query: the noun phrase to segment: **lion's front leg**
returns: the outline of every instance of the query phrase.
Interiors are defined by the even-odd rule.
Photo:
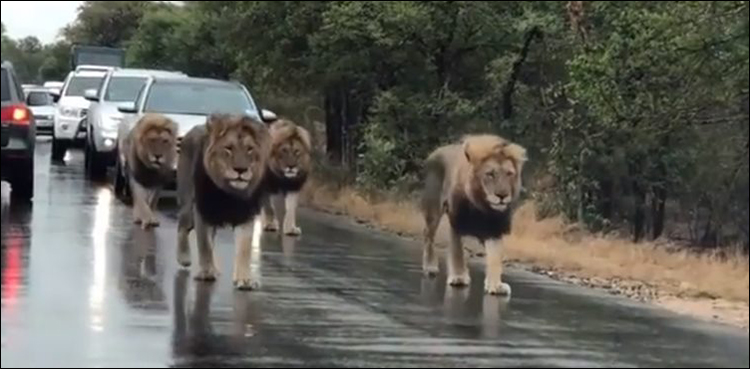
[[[461,287],[468,286],[471,280],[470,278],[469,271],[463,248],[462,238],[451,226],[451,240],[448,253],[448,275],[447,284],[453,287]]]
[[[235,248],[234,273],[233,280],[235,288],[239,290],[253,290],[260,287],[259,281],[251,278],[251,272],[250,268],[251,264],[253,240],[257,218],[253,217],[249,222],[239,226],[235,230]]]
[[[155,195],[155,191],[144,187],[137,182],[132,177],[130,181],[133,198],[133,222],[140,225],[144,229],[154,226],[158,226],[159,223],[151,208],[151,204]]]
[[[273,206],[273,201],[275,196],[270,194],[263,197],[262,205],[262,215],[264,230],[270,232],[275,232],[279,230],[279,225],[277,221],[275,212]]]
[[[297,236],[301,235],[301,229],[297,226],[296,221],[296,212],[298,205],[298,193],[287,193],[285,196],[285,206],[284,229],[284,234],[292,236]]]
[[[503,247],[503,243],[501,239],[495,239],[484,242],[486,255],[486,269],[485,292],[492,295],[496,295],[509,296],[511,293],[511,289],[509,285],[502,282],[503,262],[502,251]]]
[[[207,225],[202,218],[197,208],[194,212],[195,229],[197,238],[197,243],[199,254],[199,265],[200,269],[195,278],[196,280],[205,281],[215,281],[219,274],[219,272],[215,262],[214,249],[216,231],[215,227]]]
[[[159,195],[159,191],[158,187],[153,189],[146,189],[147,202],[148,206],[148,214],[146,215],[147,221],[148,226],[159,227],[160,223],[156,214],[158,203]]]
[[[177,259],[178,263],[183,267],[187,267],[191,266],[191,257],[189,236],[194,226],[193,222],[194,206],[190,205],[183,205],[180,210],[178,224],[178,236]]]

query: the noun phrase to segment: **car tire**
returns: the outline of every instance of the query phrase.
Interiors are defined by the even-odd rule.
[[[27,203],[32,201],[34,194],[34,162],[33,158],[30,158],[18,163],[9,182],[10,182],[12,189],[12,196],[15,201]]]
[[[116,163],[114,181],[114,187],[115,195],[124,203],[129,205],[132,201],[132,197],[130,192],[130,188],[124,175],[123,176],[124,170],[120,162],[119,157]]]
[[[106,158],[96,152],[92,146],[91,142],[87,142],[85,149],[85,168],[87,176],[91,179],[96,180],[100,180],[105,179],[107,172],[107,165]]]
[[[53,161],[62,161],[64,158],[67,151],[68,147],[67,143],[57,139],[53,135],[51,153],[51,157]]]

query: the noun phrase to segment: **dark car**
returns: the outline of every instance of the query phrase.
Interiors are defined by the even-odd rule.
[[[36,130],[34,117],[31,111],[26,105],[23,91],[11,64],[3,61],[1,76],[1,129],[0,138],[1,150],[0,163],[1,167],[0,176],[11,184],[13,196],[20,200],[29,201],[33,198],[34,190],[34,155]]]

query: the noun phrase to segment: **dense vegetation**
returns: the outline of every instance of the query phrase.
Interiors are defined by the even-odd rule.
[[[395,188],[409,192],[419,180],[421,161],[435,146],[476,130],[496,132],[529,147],[532,162],[528,175],[529,195],[540,201],[546,214],[561,213],[595,231],[624,230],[636,240],[666,236],[705,246],[748,244],[748,93],[749,1],[691,2],[480,2],[458,1],[348,2],[308,1],[186,2],[182,7],[166,3],[88,1],[81,6],[77,20],[62,31],[59,42],[43,46],[34,37],[10,41],[3,30],[2,57],[13,61],[26,82],[62,78],[66,71],[71,43],[125,47],[130,66],[177,69],[193,75],[238,79],[246,83],[265,104],[302,119],[303,112],[318,112],[325,124],[328,160],[345,168],[360,185],[372,188]]]

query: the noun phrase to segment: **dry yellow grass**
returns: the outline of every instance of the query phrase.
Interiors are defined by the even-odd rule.
[[[748,259],[738,253],[735,257],[722,257],[712,254],[699,254],[655,244],[647,243],[636,244],[616,237],[587,234],[567,225],[560,219],[554,218],[538,220],[534,203],[525,203],[515,214],[512,235],[506,239],[506,259],[512,260],[585,278],[616,279],[643,283],[655,287],[661,296],[673,296],[685,298],[718,298],[748,304],[750,287]],[[311,181],[302,194],[302,201],[309,206],[326,211],[344,214],[389,231],[418,238],[422,235],[423,221],[417,205],[410,202],[372,201],[351,188],[338,188]],[[448,240],[444,220],[437,239],[444,244]]]

